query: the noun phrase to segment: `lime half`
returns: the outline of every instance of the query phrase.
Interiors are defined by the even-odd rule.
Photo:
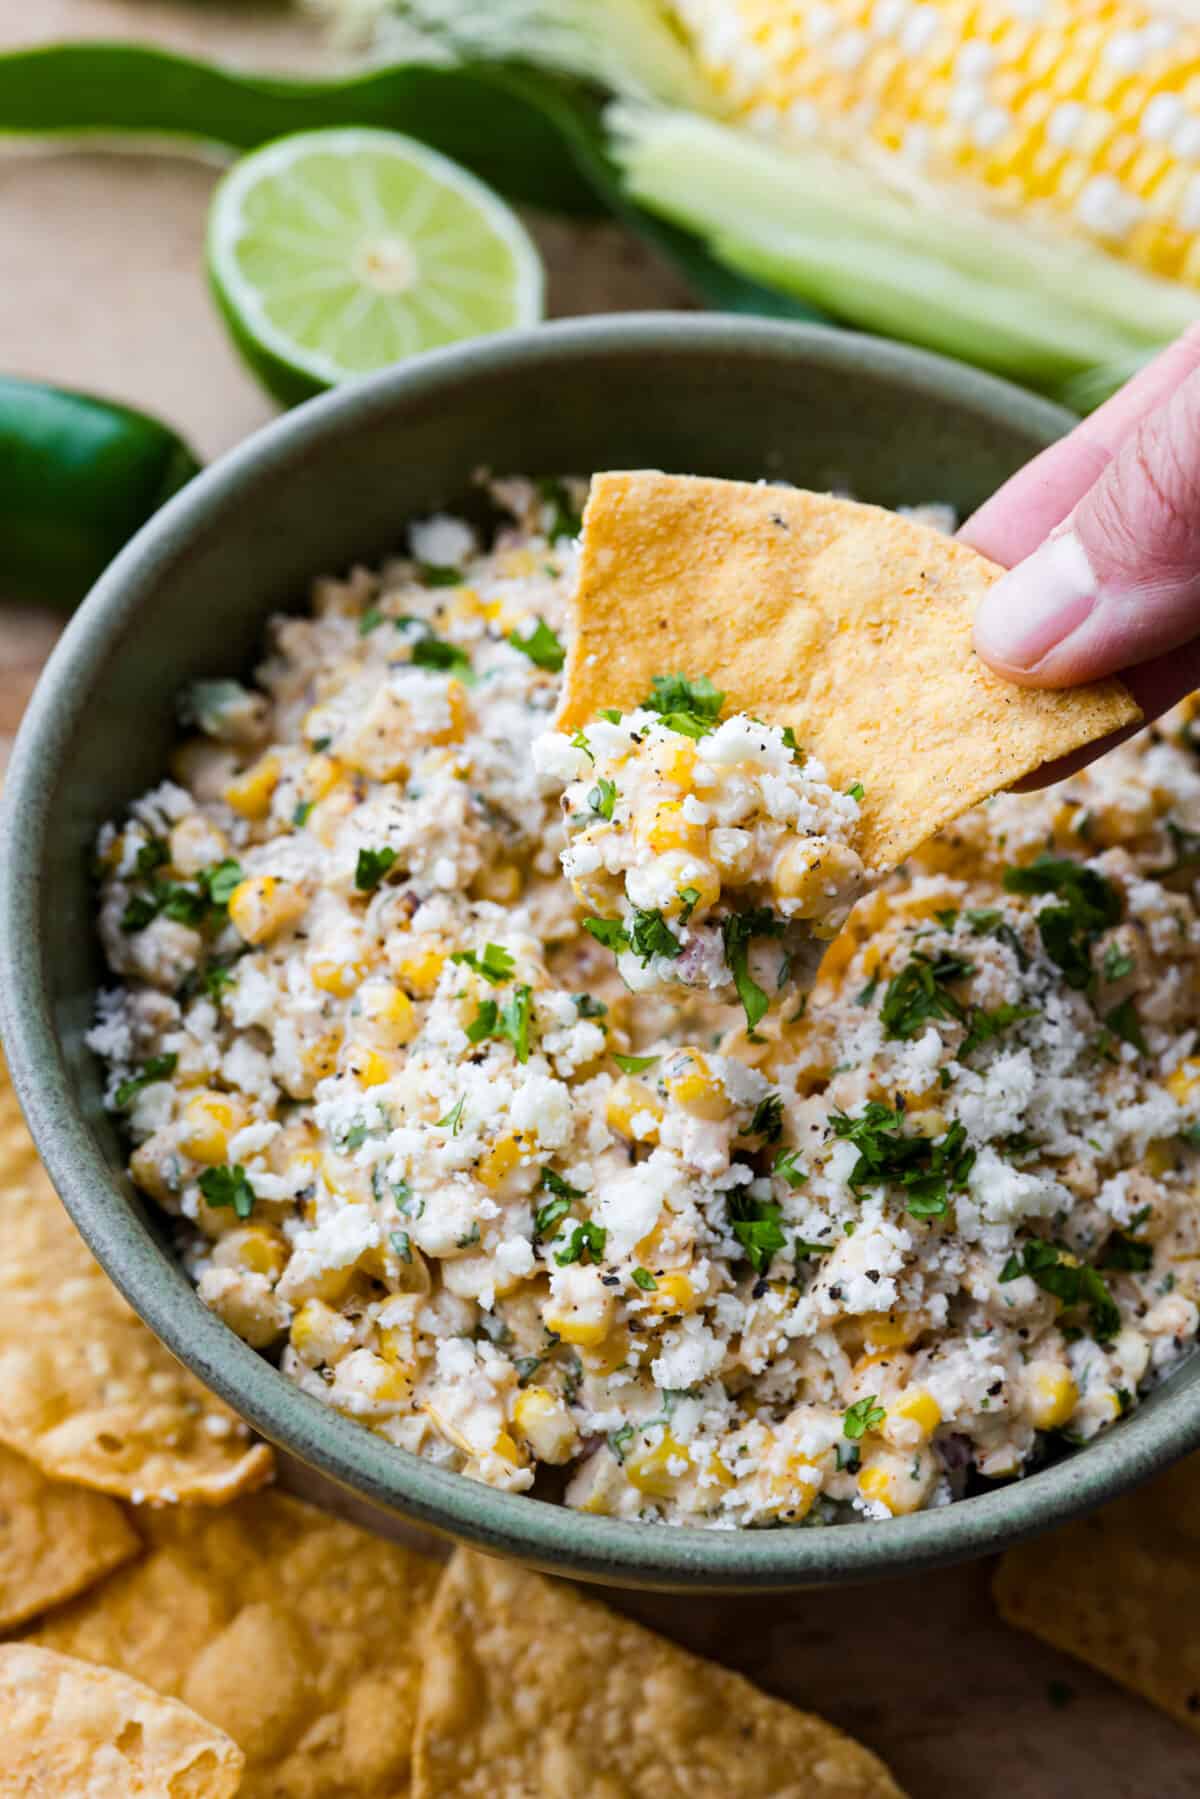
[[[208,228],[208,271],[219,304],[247,361],[269,389],[287,404],[427,349],[541,320],[544,272],[537,252],[522,224],[502,199],[467,170],[409,137],[385,131],[353,128],[300,133],[279,139],[237,162],[214,194]]]

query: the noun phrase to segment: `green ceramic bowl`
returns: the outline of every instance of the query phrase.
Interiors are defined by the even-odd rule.
[[[1075,1456],[998,1491],[906,1519],[838,1528],[726,1532],[637,1525],[589,1516],[478,1485],[397,1450],[299,1391],[201,1305],[122,1170],[121,1144],[102,1108],[98,1067],[83,1043],[101,970],[94,939],[88,855],[98,826],[159,777],[174,734],[173,695],[189,678],[251,668],[267,613],[303,604],[309,577],[386,554],[410,516],[464,501],[473,470],[548,472],[639,466],[840,487],[887,505],[941,498],[966,511],[1071,422],[1068,415],[994,379],[916,351],[824,329],[732,317],[653,315],[579,320],[436,353],[313,402],[275,423],[192,483],[123,551],[70,624],[30,704],[6,781],[0,908],[4,1038],[19,1094],[51,1176],[95,1253],[139,1313],[174,1353],[292,1458],[314,1494],[387,1528],[400,1518],[562,1571],[623,1585],[742,1589],[850,1582],[927,1567],[997,1548],[1109,1498],[1200,1442],[1200,1360],[1186,1366],[1127,1421]]]

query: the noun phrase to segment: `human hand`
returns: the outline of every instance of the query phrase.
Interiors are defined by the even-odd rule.
[[[1005,677],[1030,686],[1063,687],[1118,673],[1151,718],[1200,685],[1200,327],[1193,327],[1083,423],[1024,467],[968,520],[959,536],[1010,571],[987,593],[976,614],[975,643],[980,656]],[[1029,785],[1060,778],[1120,740],[1109,737],[1066,763],[1054,764]]]

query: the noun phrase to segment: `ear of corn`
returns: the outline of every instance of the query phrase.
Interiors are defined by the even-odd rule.
[[[793,299],[813,303],[857,325],[939,349],[1090,406],[1200,314],[1200,23],[1135,0],[627,0],[600,8],[591,0],[493,0],[485,9],[454,0],[394,0],[393,14],[431,31],[440,46],[474,56],[526,55],[602,83],[626,102],[609,114],[613,150],[630,196],[648,211],[697,234],[725,266]]]

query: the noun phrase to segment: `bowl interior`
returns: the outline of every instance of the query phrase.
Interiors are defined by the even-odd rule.
[[[408,518],[470,503],[472,471],[556,473],[635,465],[845,489],[886,505],[945,499],[964,513],[1069,423],[1068,415],[1002,384],[919,353],[818,329],[732,319],[653,317],[582,321],[440,354],[302,408],[217,465],[170,505],[119,559],[72,623],[31,706],[9,776],[0,908],[6,1038],[18,1088],[52,1176],[100,1259],[161,1337],[265,1432],[326,1475],[381,1507],[581,1575],[631,1584],[745,1587],[861,1579],[979,1552],[1106,1496],[1198,1437],[1189,1370],[1088,1453],[998,1493],[909,1519],[834,1531],[710,1532],[618,1524],[484,1489],[399,1452],[305,1396],[216,1321],[198,1301],[122,1172],[123,1150],[102,1108],[97,1064],[83,1043],[102,970],[95,950],[89,859],[97,827],[161,776],[175,732],[173,696],[189,677],[249,672],[272,610],[303,607],[310,577],[376,559],[399,545]]]

